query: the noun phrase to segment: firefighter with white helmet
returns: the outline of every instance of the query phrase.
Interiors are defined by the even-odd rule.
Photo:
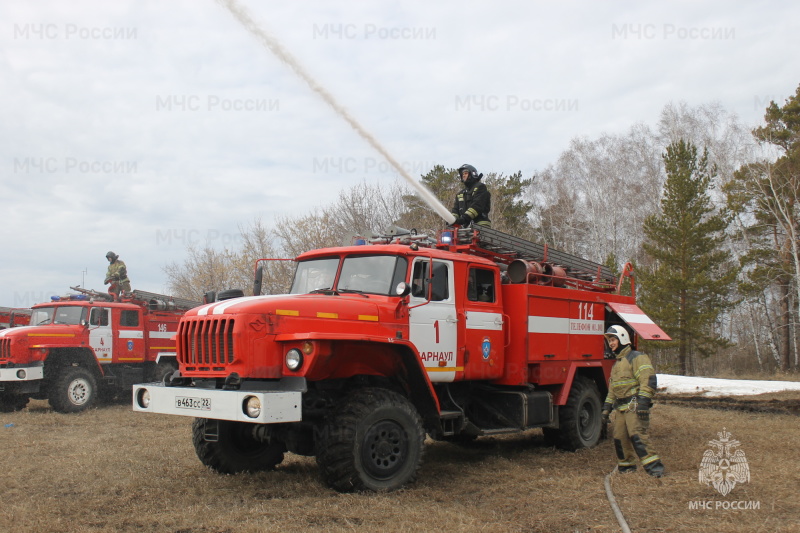
[[[476,167],[469,164],[464,164],[457,170],[459,178],[464,185],[464,189],[458,193],[451,211],[455,218],[454,224],[464,227],[472,223],[483,226],[490,227],[491,223],[488,217],[491,206],[491,195],[485,184],[480,181],[484,174],[478,174]]]
[[[119,259],[119,256],[112,251],[108,251],[106,255],[109,265],[104,283],[112,285],[109,288],[109,294],[112,294],[117,301],[122,296],[130,294],[132,290],[130,281],[128,277],[125,263]]]
[[[616,411],[613,424],[613,436],[615,449],[618,460],[618,469],[620,473],[633,472],[637,467],[637,458],[649,475],[660,478],[664,473],[664,466],[649,442],[648,435],[650,410],[657,387],[656,373],[649,357],[645,354],[632,349],[629,332],[622,326],[614,325],[609,327],[605,334],[606,340],[617,360],[611,371],[607,397],[602,409],[603,421],[607,422],[612,411]]]

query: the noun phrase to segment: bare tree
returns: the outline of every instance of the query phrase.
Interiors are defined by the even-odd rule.
[[[216,250],[207,245],[201,248],[191,244],[187,249],[187,257],[182,264],[175,262],[171,263],[164,267],[164,271],[167,276],[167,283],[171,294],[177,297],[200,301],[206,291],[218,291],[233,288],[239,280],[234,267],[237,255],[228,249]]]
[[[187,258],[181,263],[173,262],[164,268],[169,289],[175,296],[199,300],[209,291],[217,292],[230,289],[241,289],[248,295],[252,286],[255,261],[260,258],[276,257],[279,253],[275,249],[273,236],[260,219],[255,219],[248,226],[239,225],[241,244],[237,247],[218,250],[207,244],[203,246],[190,245],[187,249]],[[268,292],[284,292],[288,285],[292,270],[291,266],[283,264],[270,265],[265,276],[264,284]]]
[[[576,138],[554,164],[538,174],[529,190],[534,226],[540,239],[550,242],[555,247],[602,263],[612,255],[624,261],[635,260],[640,257],[641,223],[647,215],[657,210],[660,197],[660,188],[664,178],[660,162],[661,149],[649,128],[637,124],[625,135],[604,134],[595,140]]]

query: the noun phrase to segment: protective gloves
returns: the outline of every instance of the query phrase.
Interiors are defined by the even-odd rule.
[[[610,415],[611,409],[612,411],[612,405],[607,402],[603,404],[601,415],[601,419],[603,424],[606,425],[609,423]]]
[[[650,398],[645,396],[637,396],[636,400],[637,402],[636,409],[636,413],[639,419],[645,421],[649,420],[651,406],[652,402]]]
[[[456,219],[455,224],[459,225],[460,226],[465,227],[471,223],[472,222],[472,218],[465,214],[463,215],[462,215]]]

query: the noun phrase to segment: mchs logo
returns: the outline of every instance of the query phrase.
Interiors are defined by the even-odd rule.
[[[737,483],[746,483],[750,481],[750,472],[748,463],[743,450],[737,449],[741,444],[738,440],[732,439],[732,435],[723,428],[722,432],[717,433],[718,439],[707,442],[712,448],[705,451],[701,463],[699,473],[699,481],[707,485],[712,484],[721,495],[725,496],[733,490]]]

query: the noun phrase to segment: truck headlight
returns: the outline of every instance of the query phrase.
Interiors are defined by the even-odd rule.
[[[26,375],[27,375],[25,370],[23,369],[19,369],[21,370],[17,370],[16,375],[18,379],[23,380],[25,379]]]
[[[259,398],[255,396],[249,396],[245,399],[244,406],[244,411],[247,416],[251,418],[257,418],[260,416],[262,407],[261,402]]]
[[[292,371],[297,371],[302,366],[303,362],[303,355],[301,351],[297,349],[291,349],[286,353],[285,360],[287,368]]]
[[[148,409],[151,400],[149,391],[145,388],[142,388],[137,391],[137,395],[136,399],[138,406],[144,409]]]

